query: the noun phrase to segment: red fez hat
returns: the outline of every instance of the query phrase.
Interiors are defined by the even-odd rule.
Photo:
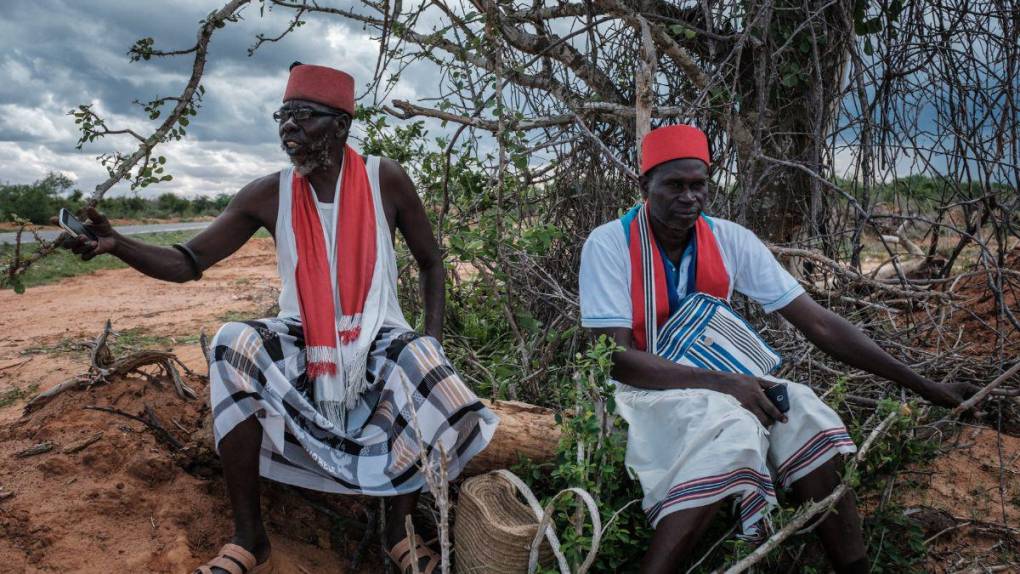
[[[289,78],[283,98],[284,102],[293,99],[302,99],[322,104],[354,114],[354,81],[353,77],[342,71],[327,67],[314,65],[301,64],[291,67]]]
[[[693,126],[680,124],[658,128],[649,132],[644,138],[642,143],[641,174],[643,175],[659,164],[676,159],[686,159],[690,158],[702,160],[706,165],[710,165],[710,156],[707,137],[704,132]]]

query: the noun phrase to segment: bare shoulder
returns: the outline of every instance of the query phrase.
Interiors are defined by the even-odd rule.
[[[256,179],[245,185],[235,196],[227,209],[236,209],[257,220],[272,232],[274,226],[278,207],[279,184],[280,172],[276,172]]]
[[[250,182],[240,189],[233,201],[239,207],[248,207],[260,204],[270,200],[274,200],[278,197],[280,172],[276,172],[258,178]]]
[[[380,191],[384,196],[388,196],[396,201],[400,201],[404,200],[409,196],[416,196],[414,189],[414,184],[402,166],[397,162],[389,158],[380,157],[379,173]]]

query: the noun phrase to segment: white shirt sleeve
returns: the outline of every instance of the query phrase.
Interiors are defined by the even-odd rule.
[[[737,224],[729,222],[730,227],[727,231],[733,234],[734,246],[731,259],[734,267],[731,271],[734,283],[733,288],[759,303],[768,314],[784,307],[806,291],[797,281],[777,260],[765,244],[751,231]]]
[[[579,288],[582,326],[588,328],[632,327],[632,314],[630,292],[630,268],[629,255],[622,227],[617,219],[594,229],[583,246],[579,276]]]

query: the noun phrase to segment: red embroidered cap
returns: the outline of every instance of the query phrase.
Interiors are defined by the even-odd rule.
[[[284,102],[293,99],[302,99],[318,103],[342,110],[353,115],[355,110],[354,97],[354,80],[352,76],[342,71],[324,66],[301,64],[291,67],[289,78],[283,98]]]
[[[695,126],[680,124],[660,128],[650,131],[645,137],[642,143],[641,174],[643,175],[656,166],[667,161],[690,158],[702,160],[706,165],[710,165],[710,156],[707,135]]]

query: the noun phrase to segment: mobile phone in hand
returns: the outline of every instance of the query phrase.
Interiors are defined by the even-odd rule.
[[[785,413],[789,411],[790,407],[790,402],[786,383],[778,383],[764,390],[764,393],[767,397],[777,408],[780,412]]]
[[[98,241],[98,237],[93,232],[89,230],[66,208],[61,208],[58,217],[58,225],[74,237],[83,237],[92,241]]]

